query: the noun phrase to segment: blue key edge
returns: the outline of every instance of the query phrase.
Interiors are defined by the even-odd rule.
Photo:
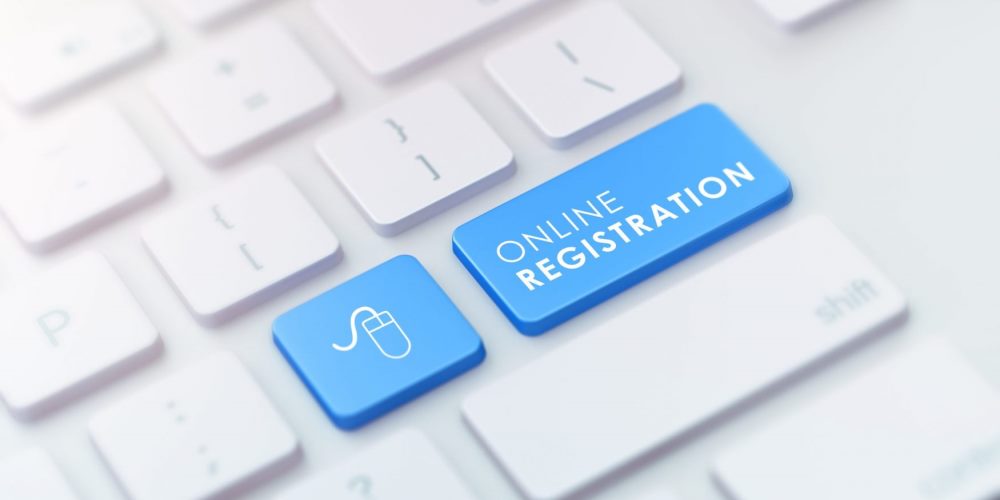
[[[457,242],[453,230],[451,250],[476,281],[519,332],[527,336],[538,336],[574,318],[620,293],[731,235],[789,204],[793,198],[793,190],[789,179],[787,188],[783,193],[715,228],[703,237],[630,272],[614,283],[597,290],[578,301],[553,313],[546,319],[530,323],[521,322],[514,313],[496,293],[472,262],[465,257]],[[713,103],[701,103],[650,128],[542,183],[484,213],[495,211],[513,202],[524,193],[532,192],[613,150],[628,146],[629,142],[683,115],[704,107],[709,107],[716,111],[747,139],[749,144],[773,164],[777,165],[725,112]],[[467,224],[480,216],[476,216],[461,225]]]

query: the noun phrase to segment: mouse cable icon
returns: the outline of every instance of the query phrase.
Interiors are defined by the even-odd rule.
[[[386,311],[379,312],[369,306],[360,306],[353,311],[350,318],[351,334],[351,341],[346,345],[341,345],[337,343],[332,343],[332,347],[341,352],[351,351],[357,345],[358,337],[357,325],[358,319],[362,314],[367,313],[368,317],[361,321],[361,326],[373,343],[385,357],[392,359],[403,359],[410,353],[412,345],[409,338],[390,312]],[[375,334],[387,329],[396,332],[403,340],[406,346],[404,352],[389,354],[377,338]]]

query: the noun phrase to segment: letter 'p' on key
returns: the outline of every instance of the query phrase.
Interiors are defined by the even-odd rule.
[[[453,251],[521,333],[539,335],[636,283],[714,243],[789,203],[793,195],[788,178],[723,112],[713,105],[699,105],[460,226],[453,234]]]

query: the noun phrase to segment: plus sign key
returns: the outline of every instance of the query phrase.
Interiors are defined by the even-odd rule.
[[[575,144],[631,110],[678,87],[681,81],[681,68],[619,5],[611,3],[596,3],[584,6],[551,24],[489,55],[485,63],[487,71],[551,144],[558,148]]]
[[[512,151],[473,107],[454,87],[441,80],[425,86],[410,94],[373,110],[353,123],[335,130],[320,138],[316,145],[320,156],[343,187],[352,197],[376,232],[383,235],[394,235],[511,176],[515,170]]]
[[[316,63],[283,26],[273,21],[261,21],[243,27],[209,46],[203,51],[176,62],[158,72],[149,82],[150,91],[168,116],[196,152],[204,158],[219,162],[231,160],[263,140],[330,108],[336,97],[336,89]]]
[[[327,292],[279,316],[273,323],[273,335],[276,345],[335,424],[344,429],[358,428],[478,365],[487,355],[480,337],[432,277],[413,256],[399,256],[383,263]]]
[[[147,225],[142,236],[146,247],[195,316],[205,324],[217,324],[262,301],[320,269],[334,264],[341,254],[339,241],[291,181],[276,167],[262,167],[223,187],[206,193]]]

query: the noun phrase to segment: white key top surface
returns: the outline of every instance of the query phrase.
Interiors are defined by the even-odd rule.
[[[149,223],[141,233],[146,247],[190,309],[200,320],[212,324],[226,320],[243,309],[268,298],[271,294],[320,267],[333,264],[340,253],[339,241],[288,177],[277,168],[268,166],[259,168],[197,198]]]
[[[371,498],[381,500],[433,499],[438,500],[470,500],[476,498],[453,470],[451,466],[424,435],[412,429],[405,429],[352,456],[348,461],[299,483],[279,496],[277,500],[312,500],[321,498],[331,500],[353,500],[361,498]]]
[[[0,302],[0,394],[9,408],[19,416],[30,417],[63,403],[99,383],[109,382],[126,370],[149,360],[159,352],[160,343],[158,333],[133,296],[104,257],[92,252],[64,262],[26,283],[7,289]]]
[[[335,176],[353,198],[368,220],[381,235],[395,234],[510,176],[513,172],[513,153],[492,128],[454,87],[444,82],[435,82],[370,112],[364,117],[321,138],[316,144],[319,154]]]
[[[188,22],[203,27],[211,26],[240,11],[261,3],[267,0],[170,0],[175,9],[181,13]]]
[[[466,421],[525,493],[532,498],[560,498],[657,447],[675,439],[820,358],[903,315],[906,301],[890,282],[828,220],[811,217],[711,267],[705,271],[601,325],[584,336],[469,397],[463,405]]]
[[[25,244],[35,251],[49,250],[142,203],[164,191],[166,179],[159,164],[139,137],[117,110],[105,103],[88,107],[45,127],[25,130],[18,136],[0,143],[0,209]]]
[[[662,488],[654,488],[644,492],[635,500],[680,500],[673,493],[672,491]]]
[[[161,107],[195,151],[206,159],[220,161],[229,159],[261,140],[331,106],[336,99],[336,89],[311,57],[282,25],[271,21],[257,21],[238,30],[195,54],[164,68],[150,79],[149,88]]]
[[[681,80],[681,68],[618,4],[602,2],[585,6],[489,55],[485,62],[486,70],[551,144],[560,147],[568,146],[597,131],[616,116],[648,99],[666,92],[678,86]]]
[[[9,456],[0,458],[0,498],[11,500],[74,500],[78,499],[55,462],[42,448],[31,448]]]
[[[160,31],[133,2],[126,0],[99,0],[79,7],[48,27],[30,32],[13,40],[0,51],[0,87],[15,104],[27,108],[35,108],[76,88],[155,51],[160,43]]]
[[[222,352],[206,358],[97,414],[90,422],[91,439],[132,500],[205,499],[224,494],[239,486],[272,475],[298,457],[298,439],[234,354]]]
[[[773,19],[790,28],[795,28],[812,21],[826,13],[846,4],[853,0],[755,0]]]
[[[410,0],[317,0],[316,8],[322,18],[349,49],[367,71],[380,78],[395,78],[438,52],[453,45],[543,0],[422,0],[418,2]]]
[[[781,419],[724,452],[715,467],[717,478],[740,500],[762,500],[808,498],[812,500],[930,500],[962,500],[995,498],[1000,491],[1000,392],[976,373],[947,342],[935,338],[921,341],[804,408]]]

